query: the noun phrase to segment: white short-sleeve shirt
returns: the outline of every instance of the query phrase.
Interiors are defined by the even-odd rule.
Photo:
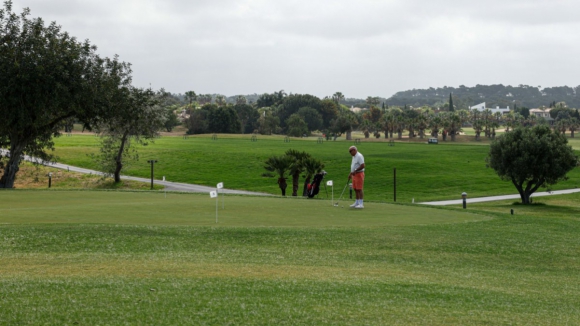
[[[355,171],[357,169],[363,164],[364,164],[364,156],[359,152],[358,152],[352,157],[351,168],[351,173]],[[364,171],[364,169],[360,170],[363,171]]]

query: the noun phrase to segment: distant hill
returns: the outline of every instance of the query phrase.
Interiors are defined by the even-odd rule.
[[[566,86],[545,88],[522,85],[516,87],[500,85],[477,85],[474,87],[467,87],[462,85],[456,88],[447,86],[440,88],[416,89],[398,92],[385,102],[389,105],[394,105],[399,106],[408,105],[416,107],[426,105],[443,107],[449,100],[449,94],[453,93],[453,102],[459,109],[463,109],[485,101],[487,107],[494,107],[498,106],[502,107],[513,106],[533,108],[544,106],[548,106],[553,102],[565,102],[570,108],[580,108],[580,85],[574,88]]]

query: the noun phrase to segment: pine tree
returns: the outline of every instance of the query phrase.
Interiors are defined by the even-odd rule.
[[[454,111],[454,109],[452,97],[452,93],[450,93],[449,100],[449,111],[452,112]]]

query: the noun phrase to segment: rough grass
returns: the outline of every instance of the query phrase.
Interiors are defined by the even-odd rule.
[[[123,180],[119,183],[115,183],[112,178],[103,178],[102,176],[85,174],[54,168],[43,166],[36,166],[31,163],[23,162],[17,175],[14,187],[16,189],[48,189],[48,174],[52,173],[51,189],[99,189],[122,190],[150,190],[150,183],[146,183],[127,180]],[[164,186],[154,185],[154,189],[159,190]]]

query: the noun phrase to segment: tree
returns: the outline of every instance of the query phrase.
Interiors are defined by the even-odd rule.
[[[165,113],[166,119],[164,124],[164,128],[167,132],[171,132],[172,131],[174,127],[178,126],[181,124],[177,117],[178,116],[174,113],[174,109],[173,107],[169,107],[165,109]]]
[[[238,95],[235,100],[236,101],[236,105],[243,105],[247,104],[247,100],[245,96],[241,95]]]
[[[571,134],[571,138],[574,138],[574,134],[576,130],[580,127],[580,120],[574,117],[572,118],[570,118],[568,128],[570,130]]]
[[[369,120],[364,118],[359,126],[360,131],[362,131],[365,136],[365,138],[369,138],[371,132],[373,127],[373,123]]]
[[[317,97],[312,95],[306,94],[296,94],[284,97],[279,97],[282,99],[282,103],[276,113],[282,123],[282,127],[287,128],[286,122],[291,115],[297,113],[300,108],[305,107],[309,107],[319,111],[321,104],[321,100]]]
[[[190,109],[193,105],[193,102],[196,101],[197,97],[196,93],[193,91],[186,91],[185,93],[185,97],[188,102]]]
[[[351,132],[359,123],[357,116],[353,112],[349,111],[343,111],[337,118],[332,121],[330,129],[335,135],[335,139],[339,135],[346,132],[346,139],[351,141]]]
[[[305,159],[310,157],[310,154],[292,149],[289,149],[284,153],[288,156],[292,158],[292,163],[290,167],[290,174],[292,175],[293,189],[292,196],[297,196],[297,191],[299,187],[299,179],[300,175],[304,170],[304,165],[303,163]]]
[[[334,101],[338,106],[340,103],[341,100],[342,102],[345,98],[345,97],[341,92],[337,92],[332,95],[332,101]]]
[[[267,159],[265,163],[265,169],[269,171],[277,173],[278,177],[278,185],[282,192],[282,196],[286,196],[286,192],[287,184],[286,172],[288,172],[293,162],[293,158],[286,155],[280,156],[273,156]]]
[[[280,128],[280,121],[279,117],[273,115],[271,111],[267,110],[262,113],[258,121],[259,127],[259,132],[264,135],[270,135],[273,133],[278,133]]]
[[[25,8],[20,16],[12,12],[12,1],[6,1],[0,15],[0,147],[8,147],[10,154],[3,166],[3,174],[0,178],[0,188],[12,188],[21,161],[25,153],[46,162],[54,158],[44,150],[53,148],[52,138],[59,135],[64,123],[70,118],[74,118],[90,130],[98,118],[105,119],[115,115],[113,99],[117,93],[130,86],[130,64],[119,62],[117,56],[112,59],[99,57],[96,53],[96,48],[87,41],[79,42],[64,31],[54,22],[46,26],[41,18],[29,19],[30,10]]]
[[[156,94],[159,101],[159,105],[163,107],[165,111],[166,120],[164,124],[164,129],[168,132],[172,132],[173,128],[181,124],[175,112],[175,111],[179,109],[179,101],[177,101],[176,97],[169,92],[166,92],[162,87]]]
[[[454,111],[454,107],[453,102],[452,93],[450,93],[449,98],[449,111],[452,112]]]
[[[305,134],[309,133],[307,124],[304,120],[299,114],[295,113],[290,116],[286,121],[287,129],[287,135],[289,136],[296,137],[300,137]]]
[[[226,96],[225,95],[218,94],[215,98],[215,103],[219,106],[225,106],[227,102],[226,100]]]
[[[332,100],[325,99],[327,100],[321,100],[321,105],[319,111],[319,112],[322,117],[323,124],[322,128],[324,129],[328,129],[330,127],[331,121],[337,117],[339,113],[339,105],[337,104]]]
[[[198,102],[201,106],[209,104],[211,104],[212,100],[212,95],[210,94],[199,94],[197,97]]]
[[[323,122],[322,117],[317,110],[314,109],[309,107],[303,107],[299,109],[297,113],[301,116],[306,123],[308,128],[309,133],[316,130],[320,130],[323,126]]]
[[[208,124],[207,117],[209,113],[208,106],[216,106],[211,104],[206,104],[200,109],[194,110],[190,115],[188,119],[184,121],[184,125],[185,125],[187,129],[186,133],[189,135],[196,134],[204,134],[208,132]]]
[[[166,111],[163,107],[159,105],[160,101],[153,91],[136,88],[131,88],[120,94],[115,100],[115,109],[118,115],[113,119],[108,119],[101,123],[98,127],[102,139],[101,144],[100,154],[93,155],[93,159],[98,162],[105,174],[114,176],[115,184],[121,181],[120,176],[124,163],[125,158],[137,160],[136,149],[131,145],[134,143],[144,145],[156,136],[159,129],[163,127],[166,119]]]
[[[502,180],[511,181],[519,192],[523,204],[529,204],[531,195],[540,187],[545,187],[566,179],[566,174],[578,165],[578,157],[574,155],[574,151],[567,143],[566,137],[560,133],[554,132],[547,126],[539,125],[532,128],[519,127],[508,133],[503,134],[492,142],[488,156],[486,160],[489,167],[493,168]]]
[[[366,103],[369,107],[376,106],[380,103],[380,99],[381,98],[377,97],[368,96],[366,100],[365,99]]]
[[[246,130],[248,125],[253,119],[255,123],[259,117],[257,112],[251,105],[245,104],[237,104],[233,107],[238,116],[240,122],[241,130],[242,135]],[[257,127],[252,124],[249,129],[253,130],[252,126]]]
[[[229,106],[222,106],[209,110],[207,115],[208,127],[208,132],[213,133],[239,133],[241,130],[241,124],[238,118],[238,114],[233,107],[228,105]]]

